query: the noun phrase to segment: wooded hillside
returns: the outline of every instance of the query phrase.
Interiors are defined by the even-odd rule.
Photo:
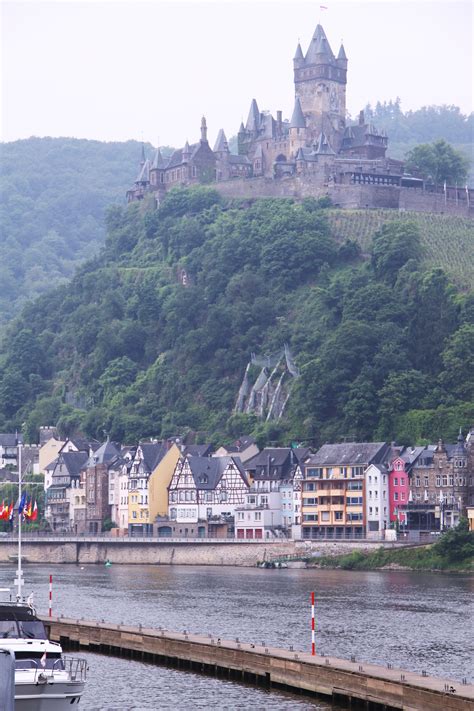
[[[58,423],[64,435],[79,428],[91,435],[129,441],[148,435],[167,436],[193,429],[203,438],[215,440],[252,432],[260,441],[283,443],[301,440],[313,445],[343,439],[395,439],[406,443],[455,437],[459,426],[469,427],[473,420],[474,299],[471,291],[456,288],[447,274],[427,257],[426,234],[406,218],[382,223],[362,252],[347,223],[342,234],[340,216],[316,201],[260,200],[252,204],[226,203],[213,189],[172,190],[159,210],[146,210],[144,204],[109,209],[106,248],[78,271],[71,283],[41,297],[8,329],[0,356],[0,430],[11,430],[26,422],[27,436],[33,439],[40,424]],[[252,415],[231,415],[249,354],[274,352],[288,342],[300,371],[283,421],[263,424]]]

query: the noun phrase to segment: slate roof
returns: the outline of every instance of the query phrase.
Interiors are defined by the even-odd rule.
[[[371,463],[381,462],[387,449],[387,445],[384,441],[374,443],[353,443],[331,444],[325,444],[313,455],[309,459],[308,464],[312,466],[328,466],[361,465],[366,466]]]
[[[322,26],[319,23],[317,26],[305,57],[305,62],[308,64],[314,64],[320,61],[320,57],[322,54],[323,59],[329,62],[335,61],[335,58],[328,41]]]
[[[143,463],[146,471],[150,473],[154,470],[157,465],[165,455],[167,453],[168,449],[165,443],[161,442],[154,442],[150,443],[141,443],[140,446],[143,456]]]
[[[252,472],[255,479],[260,480],[278,480],[290,478],[293,469],[308,456],[309,448],[301,448],[293,449],[288,447],[286,448],[266,448],[250,460],[245,465],[246,471]]]
[[[7,447],[13,447],[17,445],[17,439],[19,439],[18,435],[14,433],[3,433],[5,434],[0,434],[0,446]]]
[[[7,482],[17,483],[18,481],[18,475],[7,468],[0,468],[0,481]]]
[[[68,473],[72,477],[78,477],[89,457],[87,452],[80,451],[78,452],[61,452],[58,458],[57,463],[61,460],[64,464]]]
[[[202,444],[200,445],[186,445],[183,451],[183,456],[187,456],[189,455],[195,457],[207,457],[211,454],[212,450],[212,444]]]
[[[150,161],[147,159],[142,166],[138,176],[136,182],[149,182]]]
[[[252,99],[248,117],[246,125],[246,129],[249,131],[258,131],[260,128],[260,114],[256,100]]]
[[[229,153],[228,158],[229,163],[234,164],[241,164],[250,165],[251,163],[249,159],[246,155],[240,155],[230,154]]]
[[[157,148],[157,149],[154,156],[152,165],[152,169],[161,169],[165,167],[165,161],[163,157],[159,148]]]
[[[335,151],[332,148],[324,132],[322,132],[319,137],[316,145],[314,148],[314,153],[317,155],[336,155]]]
[[[240,452],[244,450],[253,444],[256,444],[255,439],[249,436],[243,436],[234,441],[230,447],[230,451],[236,452]]]
[[[106,441],[94,452],[92,456],[87,459],[86,466],[88,467],[92,467],[96,465],[108,464],[120,456],[120,450],[114,442]]]
[[[220,129],[214,146],[214,152],[227,152],[229,151],[227,139],[223,129]]]
[[[299,60],[304,59],[304,58],[301,46],[299,42],[298,43],[297,48],[295,53],[294,60]]]
[[[197,489],[206,490],[214,490],[217,486],[225,470],[233,460],[245,482],[249,484],[247,476],[239,459],[228,456],[218,457],[210,457],[188,456],[187,460],[191,470],[195,484]]]
[[[306,128],[306,122],[301,106],[300,101],[297,96],[295,100],[294,108],[290,123],[290,128]]]
[[[341,43],[337,58],[339,60],[347,60],[347,58],[343,44]]]

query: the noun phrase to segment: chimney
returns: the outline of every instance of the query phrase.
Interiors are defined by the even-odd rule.
[[[280,110],[278,111],[277,112],[277,132],[280,137],[282,134],[282,111]]]
[[[365,119],[364,110],[361,110],[359,114],[359,125],[362,126],[365,124]]]

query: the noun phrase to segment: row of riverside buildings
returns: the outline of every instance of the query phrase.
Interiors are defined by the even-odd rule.
[[[185,445],[178,439],[142,442],[135,446],[124,446],[108,441],[102,443],[78,438],[63,441],[51,435],[50,428],[43,428],[43,443],[36,447],[26,447],[23,467],[44,474],[45,516],[52,531],[95,535],[110,526],[114,535],[139,535],[180,538],[234,538],[238,540],[288,538],[299,540],[369,539],[390,540],[400,537],[416,540],[456,526],[461,516],[468,516],[474,525],[474,429],[464,437],[460,431],[456,443],[409,447],[384,442],[325,444],[315,452],[305,447],[268,447],[260,451],[252,438],[243,437],[229,446],[213,451],[210,445]],[[0,480],[12,478],[11,464],[16,458],[14,435],[0,435]]]

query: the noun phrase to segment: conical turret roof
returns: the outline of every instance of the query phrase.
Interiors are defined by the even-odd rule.
[[[301,106],[300,101],[298,97],[295,98],[295,103],[293,112],[290,123],[290,128],[306,128],[306,122]]]
[[[260,113],[255,99],[252,99],[246,126],[247,131],[258,131],[260,126]]]
[[[165,162],[162,156],[161,152],[159,148],[157,148],[153,159],[152,165],[152,169],[157,169],[164,168],[165,166]]]
[[[294,60],[303,60],[304,58],[301,46],[299,42],[298,43],[297,48],[295,53]]]
[[[223,129],[220,129],[214,147],[214,152],[227,152],[229,151],[227,139]]]
[[[343,60],[347,61],[347,58],[342,41],[341,44],[338,54],[337,59],[339,60]]]

